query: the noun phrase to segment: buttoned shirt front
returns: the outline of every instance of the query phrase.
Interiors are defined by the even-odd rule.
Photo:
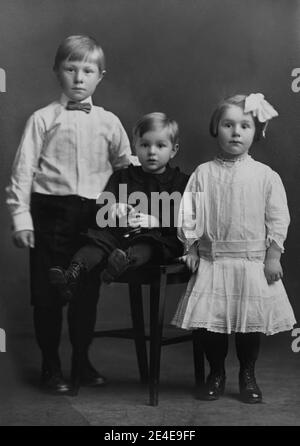
[[[13,220],[14,230],[34,229],[30,212],[30,197],[32,192],[55,195],[75,195],[91,199],[95,199],[104,188],[111,174],[115,170],[126,167],[131,163],[136,164],[136,158],[131,155],[130,144],[126,133],[118,117],[112,113],[92,104],[92,98],[87,98],[84,102],[89,102],[92,106],[90,113],[86,113],[81,110],[67,110],[66,106],[69,99],[63,94],[60,99],[33,113],[27,122],[14,162],[11,180],[7,190],[7,201]]]

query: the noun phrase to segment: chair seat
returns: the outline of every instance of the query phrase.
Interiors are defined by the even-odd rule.
[[[143,285],[150,284],[155,280],[159,280],[160,276],[163,274],[167,276],[167,284],[186,283],[189,279],[191,274],[185,264],[179,263],[163,265],[153,265],[141,267],[137,269],[132,270],[128,270],[122,275],[113,282],[118,283],[134,283]]]

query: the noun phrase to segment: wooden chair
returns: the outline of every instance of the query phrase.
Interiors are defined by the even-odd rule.
[[[201,386],[204,382],[204,356],[199,337],[199,331],[196,330],[191,333],[185,334],[179,336],[166,338],[162,336],[163,332],[163,328],[166,298],[166,287],[170,284],[175,284],[186,283],[189,279],[190,275],[185,265],[178,263],[164,265],[143,267],[133,271],[125,273],[114,282],[128,284],[132,323],[132,328],[111,330],[99,330],[94,333],[94,337],[103,337],[107,336],[134,339],[141,382],[149,385],[149,403],[152,407],[158,405],[158,395],[160,371],[161,346],[193,340],[193,349],[194,365],[196,386]],[[150,335],[146,336],[145,331],[142,290],[142,285],[150,285]],[[146,340],[150,340],[150,367],[148,367],[148,361],[146,344]]]

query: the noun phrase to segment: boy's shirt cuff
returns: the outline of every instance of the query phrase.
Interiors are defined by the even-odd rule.
[[[24,230],[34,230],[32,218],[30,212],[23,212],[12,216],[13,222],[13,231],[16,232]]]
[[[141,166],[141,164],[137,156],[133,155],[129,155],[129,159],[132,165],[137,166]]]

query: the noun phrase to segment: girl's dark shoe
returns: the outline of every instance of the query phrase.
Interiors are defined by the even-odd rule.
[[[223,393],[224,394],[226,377],[224,372],[212,372],[208,375],[206,383],[202,392],[202,398],[207,401],[211,401],[218,400]]]
[[[121,275],[129,268],[132,263],[126,252],[119,249],[115,249],[110,255],[107,264],[107,268],[102,272],[101,279],[103,282],[108,284],[112,282]]]
[[[82,275],[86,270],[84,266],[80,263],[72,262],[67,270],[66,270],[59,266],[53,267],[49,270],[49,278],[50,284],[56,288],[63,303],[65,304],[69,302],[74,299],[75,293]]]
[[[255,363],[253,362],[240,369],[239,378],[239,385],[241,400],[246,403],[253,404],[262,402],[262,393],[256,382],[254,370]]]

